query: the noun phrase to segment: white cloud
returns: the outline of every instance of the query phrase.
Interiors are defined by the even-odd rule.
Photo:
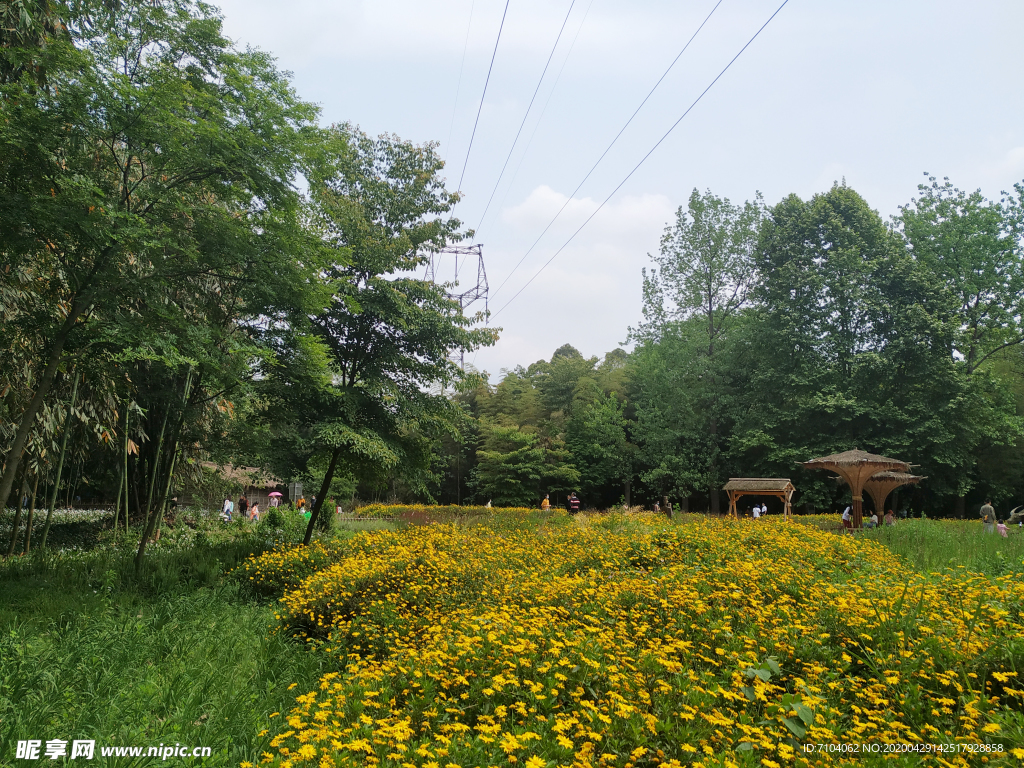
[[[492,287],[495,291],[530,244],[564,204],[565,210],[542,242],[492,299],[491,311],[501,311],[492,321],[505,329],[496,347],[479,352],[477,366],[494,374],[501,368],[549,358],[557,347],[569,342],[586,355],[603,355],[625,340],[628,326],[637,324],[641,316],[641,269],[648,264],[647,254],[656,250],[663,227],[674,218],[675,207],[666,196],[658,194],[627,195],[609,202],[529,285],[516,295],[588,217],[597,210],[599,202],[589,197],[572,199],[544,184],[531,191],[522,201],[502,211],[501,228],[516,231],[515,236],[498,231],[498,242],[521,241],[525,244],[519,250],[502,247],[484,250]]]
[[[993,166],[989,172],[993,177],[1001,178],[1019,176],[1024,173],[1024,146],[1017,146],[1006,152]]]

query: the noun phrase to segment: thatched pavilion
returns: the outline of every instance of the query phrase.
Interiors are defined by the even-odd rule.
[[[908,472],[910,466],[907,462],[861,451],[856,449],[815,459],[802,463],[803,468],[827,470],[839,475],[850,485],[853,502],[853,528],[862,527],[862,494],[866,483],[872,476],[882,472]]]
[[[739,498],[745,495],[766,496],[774,496],[780,498],[784,503],[784,516],[788,519],[791,514],[791,499],[795,489],[788,478],[731,478],[722,488],[727,492],[729,499],[729,514],[734,517],[738,517],[737,502]]]

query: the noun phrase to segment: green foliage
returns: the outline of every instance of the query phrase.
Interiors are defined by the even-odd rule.
[[[274,619],[271,606],[240,600],[237,586],[220,583],[221,570],[255,551],[231,545],[155,554],[148,563],[143,582],[132,582],[132,561],[102,552],[29,562],[0,570],[0,589],[5,594],[0,619],[0,752],[13,756],[16,740],[37,734],[54,734],[52,738],[95,738],[98,745],[156,745],[162,742],[211,746],[214,752],[203,765],[235,766],[245,759],[254,764],[269,746],[270,713],[286,710],[294,700],[293,682],[313,682],[326,671],[323,661],[280,635],[266,635],[266,626]]]
[[[644,480],[665,491],[689,496],[694,490],[709,491],[713,513],[718,511],[718,489],[723,481],[721,453],[728,428],[731,360],[723,360],[731,340],[730,333],[747,305],[756,274],[753,258],[764,208],[760,197],[739,207],[708,192],[703,195],[694,189],[686,211],[679,207],[674,225],[666,228],[659,255],[653,257],[659,269],[644,275],[644,324],[630,334],[642,344],[640,355],[646,354],[644,380],[638,383],[637,420],[653,432],[649,441],[642,426],[640,431],[648,470]],[[667,356],[650,349],[668,339]]]
[[[330,128],[310,172],[311,192],[321,230],[333,256],[323,276],[333,290],[329,302],[319,311],[275,330],[275,356],[262,367],[263,378],[258,387],[269,404],[266,417],[270,436],[275,443],[279,475],[321,478],[320,497],[330,488],[336,470],[376,490],[398,471],[414,491],[422,491],[431,473],[431,441],[458,433],[463,413],[451,400],[435,393],[435,388],[457,385],[463,373],[449,358],[454,349],[471,350],[494,341],[494,330],[473,327],[479,318],[464,317],[458,303],[447,298],[442,288],[407,274],[426,261],[428,254],[459,238],[460,221],[444,217],[459,197],[446,191],[438,174],[443,164],[431,145],[417,146],[386,135],[374,140],[349,125]]]
[[[477,451],[477,462],[470,485],[479,501],[487,500],[498,506],[518,507],[537,506],[545,493],[558,493],[576,488],[580,475],[569,462],[569,454],[557,438],[542,442],[536,434],[523,431],[517,426],[485,425],[482,429],[483,438],[481,447]]]

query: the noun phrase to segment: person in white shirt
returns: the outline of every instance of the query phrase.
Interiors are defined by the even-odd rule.
[[[850,529],[852,528],[851,506],[847,506],[842,515],[842,523],[845,528]]]
[[[756,504],[753,508],[752,515],[753,519],[759,519],[761,515],[761,507]]]

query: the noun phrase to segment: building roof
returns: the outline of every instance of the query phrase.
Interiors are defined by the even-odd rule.
[[[213,462],[202,462],[202,466],[213,470],[226,480],[246,487],[267,488],[272,488],[282,485],[281,481],[259,468],[238,466],[227,464],[220,465]]]
[[[792,488],[791,481],[787,478],[730,478],[728,482],[723,486],[723,490],[762,491],[769,491],[780,492]]]

